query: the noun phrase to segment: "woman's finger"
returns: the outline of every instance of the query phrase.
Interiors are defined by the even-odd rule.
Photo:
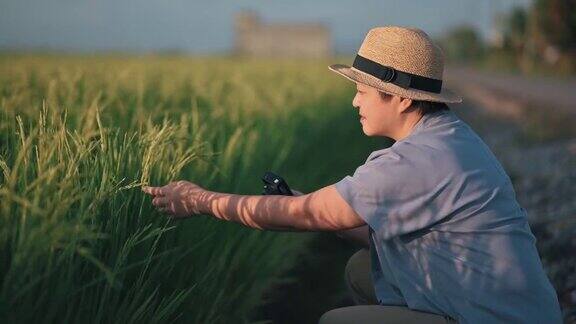
[[[164,196],[164,193],[162,187],[155,187],[145,186],[141,189],[146,193],[155,196]]]

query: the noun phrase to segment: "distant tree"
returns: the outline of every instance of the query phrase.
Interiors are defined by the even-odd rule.
[[[462,25],[451,29],[441,41],[442,46],[447,57],[454,61],[468,61],[480,58],[484,52],[484,44],[476,29],[471,26],[466,25]]]
[[[505,47],[511,50],[516,54],[522,55],[526,46],[528,25],[528,16],[525,9],[521,7],[515,7],[509,14],[506,20],[504,28],[504,37]]]
[[[503,54],[510,57],[512,63],[523,71],[528,73],[544,68],[548,69],[552,66],[555,71],[565,74],[576,73],[576,0],[534,0],[528,8],[515,7],[505,15],[501,25],[503,40]]]
[[[534,18],[537,31],[546,43],[555,47],[561,52],[576,55],[576,0],[536,0],[533,7]]]

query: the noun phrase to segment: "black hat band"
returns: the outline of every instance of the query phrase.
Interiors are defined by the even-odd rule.
[[[391,67],[385,66],[361,56],[357,54],[352,66],[357,69],[373,76],[385,82],[392,83],[405,89],[410,88],[436,93],[440,93],[442,86],[442,80],[433,79],[397,70]]]

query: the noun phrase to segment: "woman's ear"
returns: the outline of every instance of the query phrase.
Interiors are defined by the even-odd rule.
[[[402,113],[406,112],[408,108],[412,105],[413,100],[409,98],[404,98],[400,97],[399,109],[400,113]]]

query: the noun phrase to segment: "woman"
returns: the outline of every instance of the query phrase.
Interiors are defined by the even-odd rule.
[[[390,26],[374,28],[368,32],[351,67],[343,65],[333,65],[329,68],[356,83],[357,92],[352,105],[358,108],[363,131],[368,136],[386,136],[396,141],[391,147],[372,152],[364,164],[338,182],[309,194],[297,196],[246,196],[212,192],[186,181],[175,182],[162,187],[145,187],[144,191],[154,196],[153,204],[162,211],[177,217],[205,214],[259,229],[294,231],[333,231],[341,233],[360,232],[360,239],[369,242],[369,250],[362,250],[352,257],[347,267],[348,285],[358,305],[331,310],[322,316],[320,323],[401,323],[412,322],[439,323],[452,321],[493,323],[530,322],[560,323],[561,316],[556,294],[543,270],[527,220],[525,210],[517,203],[510,179],[494,155],[470,127],[451,111],[446,104],[462,102],[461,98],[442,87],[443,59],[441,50],[419,29]]]

